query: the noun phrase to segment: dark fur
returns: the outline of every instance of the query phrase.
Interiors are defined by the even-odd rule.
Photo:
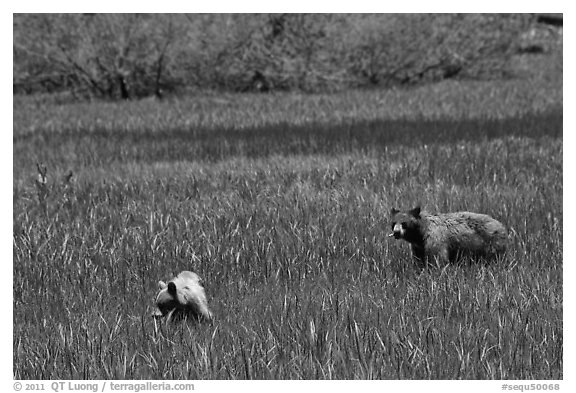
[[[457,261],[461,256],[468,255],[474,257],[492,257],[505,251],[507,239],[506,230],[502,223],[487,215],[468,212],[459,212],[433,215],[422,211],[419,206],[411,210],[403,211],[392,209],[391,214],[391,223],[393,232],[390,236],[408,241],[411,245],[413,257],[421,266],[431,263],[435,265]]]

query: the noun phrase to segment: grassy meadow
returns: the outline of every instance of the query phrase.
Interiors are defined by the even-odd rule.
[[[333,95],[207,95],[177,100],[122,103],[52,103],[39,99],[15,97],[13,141],[13,376],[21,379],[563,379],[562,221],[562,91],[543,90],[536,82],[449,82],[408,90],[349,92]],[[455,265],[418,271],[411,260],[408,244],[388,238],[390,208],[410,208],[419,203],[430,212],[465,210],[487,213],[502,221],[511,230],[508,255],[493,263]],[[215,321],[211,324],[164,324],[150,318],[158,282],[183,270],[193,270],[203,277]],[[48,192],[44,196],[36,186],[38,161],[47,166]]]

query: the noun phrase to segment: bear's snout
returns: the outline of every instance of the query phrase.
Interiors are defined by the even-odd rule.
[[[405,229],[401,226],[403,225],[397,223],[393,226],[393,230],[392,233],[389,234],[389,237],[393,237],[396,239],[402,239],[405,233]]]

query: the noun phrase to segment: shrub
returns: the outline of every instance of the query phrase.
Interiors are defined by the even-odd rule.
[[[78,96],[126,99],[154,95],[161,97],[163,92],[190,89],[217,89],[236,91],[296,90],[310,92],[339,90],[351,87],[417,84],[449,78],[499,78],[508,75],[508,63],[521,33],[525,31],[532,18],[527,15],[435,14],[180,14],[16,14],[14,18],[14,93],[69,91]]]

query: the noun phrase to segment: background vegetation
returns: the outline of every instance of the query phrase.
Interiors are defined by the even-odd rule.
[[[230,91],[296,90],[310,92],[332,91],[355,87],[376,87],[414,84],[445,79],[491,79],[511,76],[509,59],[520,49],[521,37],[534,22],[535,16],[527,14],[375,14],[177,14],[16,14],[14,18],[14,88],[17,93],[67,91],[75,97],[131,98],[202,89],[216,89]]]
[[[488,81],[448,80],[407,89],[349,90],[334,94],[208,92],[178,99],[107,102],[63,102],[60,95],[19,95],[14,97],[13,164],[13,339],[14,377],[18,379],[203,379],[360,378],[393,379],[563,379],[562,202],[562,53],[557,34],[540,47],[553,49],[512,55],[507,61],[518,77]],[[389,208],[407,208],[419,203],[432,212],[467,210],[487,213],[502,221],[510,230],[510,246],[506,258],[486,264],[468,263],[420,272],[414,268],[407,244],[387,239]],[[188,268],[202,275],[216,320],[213,324],[166,325],[150,318],[158,279],[165,279]],[[46,184],[39,172],[37,161],[46,165]]]

